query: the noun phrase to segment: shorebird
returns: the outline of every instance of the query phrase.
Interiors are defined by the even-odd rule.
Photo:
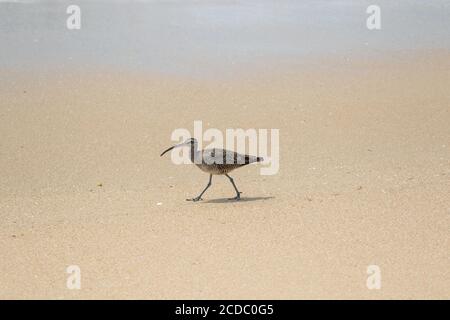
[[[209,174],[209,181],[203,191],[198,196],[191,199],[185,199],[188,201],[195,201],[203,200],[201,197],[212,184],[212,175],[225,175],[230,181],[236,192],[236,197],[228,199],[231,200],[240,200],[240,195],[241,193],[237,188],[232,177],[227,174],[235,169],[251,163],[264,161],[262,157],[243,155],[229,150],[213,148],[214,149],[198,150],[198,143],[195,138],[191,138],[180,144],[172,146],[163,152],[160,156],[162,156],[169,151],[179,147],[190,147],[190,160],[199,168],[203,171]]]

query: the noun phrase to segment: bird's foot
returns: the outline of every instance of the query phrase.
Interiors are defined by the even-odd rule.
[[[186,201],[191,201],[196,202],[204,199],[200,198],[202,197],[197,197],[190,199],[186,199]]]
[[[243,192],[239,192],[236,197],[232,198],[228,198],[228,200],[240,201],[238,200],[242,199],[240,197],[240,194]]]

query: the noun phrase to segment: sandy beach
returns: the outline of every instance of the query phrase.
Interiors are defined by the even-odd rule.
[[[450,179],[450,54],[443,49],[374,59],[335,59],[258,69],[225,79],[200,79],[146,73],[103,70],[37,73],[4,69],[0,80],[0,252],[0,298],[29,299],[131,298],[144,299],[335,299],[450,298]],[[193,166],[172,164],[169,157],[161,158],[160,153],[172,144],[170,134],[176,128],[192,129],[194,120],[202,120],[206,128],[280,128],[280,171],[274,176],[260,176],[258,165],[245,166],[231,174],[243,193],[241,202],[226,201],[234,192],[225,177],[217,177],[201,203],[186,202],[185,198],[195,196],[207,183],[208,176]],[[66,286],[68,265],[78,265],[81,271],[81,290],[69,290]],[[378,265],[381,271],[381,290],[369,290],[366,285],[368,265]]]

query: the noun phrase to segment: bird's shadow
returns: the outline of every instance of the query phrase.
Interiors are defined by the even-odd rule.
[[[272,199],[275,197],[271,196],[266,196],[268,197],[241,197],[240,200],[235,200],[233,199],[231,200],[227,198],[221,198],[204,201],[201,202],[206,203],[229,203],[244,202],[248,202],[266,200]]]

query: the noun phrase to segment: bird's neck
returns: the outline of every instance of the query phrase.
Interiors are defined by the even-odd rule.
[[[195,145],[191,145],[190,150],[190,156],[192,163],[195,163],[195,158],[198,151],[196,146]]]

